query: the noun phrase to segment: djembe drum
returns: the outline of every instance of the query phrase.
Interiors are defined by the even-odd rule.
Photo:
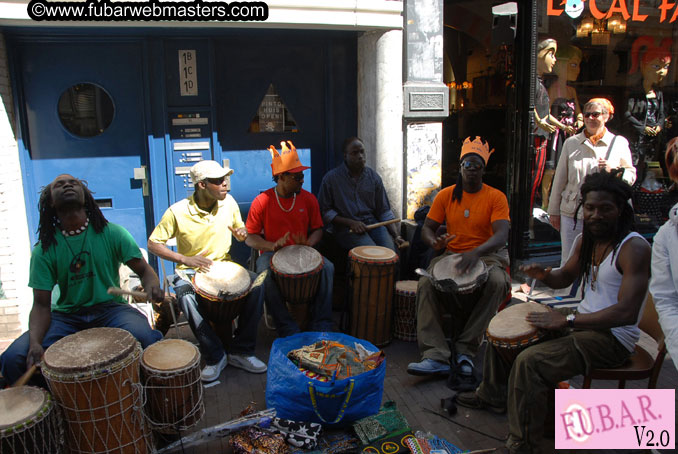
[[[302,330],[306,327],[310,317],[310,305],[316,295],[323,266],[323,259],[321,254],[313,248],[305,245],[290,245],[280,249],[271,257],[271,271],[281,293],[286,302],[287,309]]]
[[[399,260],[397,254],[389,248],[378,246],[360,246],[349,250],[349,289],[351,318],[350,334],[355,337],[367,340],[377,346],[383,346],[391,341],[392,307],[394,286],[396,270]]]
[[[488,273],[486,265],[482,260],[478,260],[474,266],[470,269],[463,273],[458,270],[457,265],[461,259],[461,254],[452,254],[444,257],[437,262],[434,266],[432,272],[434,279],[434,285],[437,289],[448,293],[465,294],[472,293],[486,282],[488,278]]]
[[[394,310],[394,322],[393,335],[395,338],[407,341],[417,341],[417,318],[416,294],[418,282],[413,280],[397,281],[395,287]]]
[[[192,279],[192,283],[200,309],[212,326],[226,348],[230,343],[233,335],[232,328],[232,322],[238,315],[251,289],[252,284],[251,279],[247,270],[235,262],[228,261],[224,262],[213,262],[207,272],[196,272]]]
[[[7,454],[25,454],[59,453],[63,452],[63,431],[51,395],[46,391],[40,388],[28,386],[21,386],[0,391],[0,453]]]
[[[144,350],[141,360],[141,371],[146,397],[146,414],[152,429],[162,433],[173,433],[191,428],[199,422],[205,411],[203,400],[203,388],[201,380],[200,354],[197,348],[189,342],[179,339],[166,339],[149,346]]]
[[[510,306],[499,312],[493,317],[488,326],[486,334],[488,340],[508,363],[512,364],[515,359],[523,349],[540,341],[546,335],[545,331],[536,328],[525,320],[526,315],[531,312],[546,312],[550,310],[547,306],[532,302],[528,302]]]
[[[66,432],[66,444],[71,453],[149,453],[153,451],[150,432],[142,413],[142,395],[139,377],[139,362],[142,347],[128,331],[117,328],[92,328],[62,338],[47,349],[44,356],[42,372],[58,405],[62,411]]]

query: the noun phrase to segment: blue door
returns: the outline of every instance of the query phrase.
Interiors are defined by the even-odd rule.
[[[145,194],[149,193],[142,180],[147,173],[148,151],[145,123],[144,80],[142,69],[142,46],[136,42],[114,43],[40,43],[28,42],[17,45],[18,75],[22,83],[26,120],[23,134],[26,151],[25,178],[31,238],[35,240],[38,220],[37,205],[40,188],[62,173],[68,173],[85,180],[107,219],[128,229],[139,245],[145,247],[150,216],[146,215]],[[84,117],[94,117],[92,128],[79,129]]]

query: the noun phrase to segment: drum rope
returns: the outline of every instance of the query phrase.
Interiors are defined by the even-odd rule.
[[[172,382],[177,378],[186,376],[186,370],[172,372],[162,373],[162,376],[149,373],[143,386],[145,397],[144,416],[154,430],[159,430],[172,429],[178,432],[181,430],[186,430],[196,425],[199,421],[204,413],[203,387],[202,387],[199,367],[196,367],[194,373],[193,380],[188,383],[179,385],[158,384],[158,382]],[[152,404],[148,397],[148,390],[157,390],[174,397],[177,391],[184,397],[184,402],[173,401],[173,415],[177,415],[183,412],[182,404],[189,402],[194,402],[193,406],[186,414],[176,421],[160,422],[155,420],[149,413],[153,413],[152,409],[147,410]],[[187,391],[190,393],[187,400],[183,394]],[[182,423],[193,420],[194,421],[187,425]],[[156,407],[157,410],[167,410],[164,408]],[[198,390],[197,395],[193,395],[196,389]],[[145,364],[144,369],[150,369]]]

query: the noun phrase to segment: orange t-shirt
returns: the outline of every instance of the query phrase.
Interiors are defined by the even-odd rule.
[[[440,224],[446,223],[447,232],[457,236],[447,244],[447,249],[452,252],[465,252],[473,249],[484,243],[493,235],[492,222],[499,220],[505,220],[510,221],[509,208],[506,196],[499,190],[483,184],[482,189],[475,193],[464,192],[461,201],[452,201],[452,195],[455,185],[443,189],[436,196],[427,217]]]

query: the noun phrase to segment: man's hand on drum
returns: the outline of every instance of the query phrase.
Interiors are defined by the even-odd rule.
[[[290,232],[287,232],[273,244],[272,249],[272,251],[277,251],[286,245],[290,235]]]
[[[152,286],[154,287],[150,287],[149,291],[147,292],[148,298],[150,301],[157,302],[163,302],[165,297],[164,293],[160,287],[158,286]]]
[[[459,254],[460,255],[460,259],[456,266],[457,270],[462,274],[466,273],[480,260],[480,256],[476,249]]]
[[[434,239],[436,240],[432,243],[431,247],[436,250],[440,250],[446,248],[448,243],[453,240],[456,236],[457,235],[446,233],[444,234],[439,236]]]
[[[368,231],[367,226],[367,225],[360,221],[356,220],[351,220],[349,228],[353,233],[360,234],[366,233]]]
[[[550,310],[546,312],[531,312],[527,314],[526,321],[532,325],[538,328],[550,330],[558,330],[567,326],[566,316],[561,313],[560,311]]]
[[[44,354],[44,350],[42,346],[38,343],[31,343],[27,355],[26,360],[26,364],[27,368],[31,368],[35,364],[40,365]]]
[[[545,268],[539,264],[531,263],[533,264],[524,265],[520,266],[520,270],[525,273],[529,276],[538,280],[543,281],[546,277],[552,271],[552,267]]]
[[[245,227],[242,227],[235,229],[231,226],[227,226],[232,233],[236,240],[240,242],[245,241],[248,235],[247,231]]]
[[[304,245],[309,246],[310,244],[308,238],[305,234],[301,233],[296,234],[292,235],[293,242],[297,245]]]
[[[208,259],[203,255],[195,255],[197,256],[188,257],[184,256],[182,263],[184,265],[199,271],[203,272],[207,271],[212,264],[212,260]]]

